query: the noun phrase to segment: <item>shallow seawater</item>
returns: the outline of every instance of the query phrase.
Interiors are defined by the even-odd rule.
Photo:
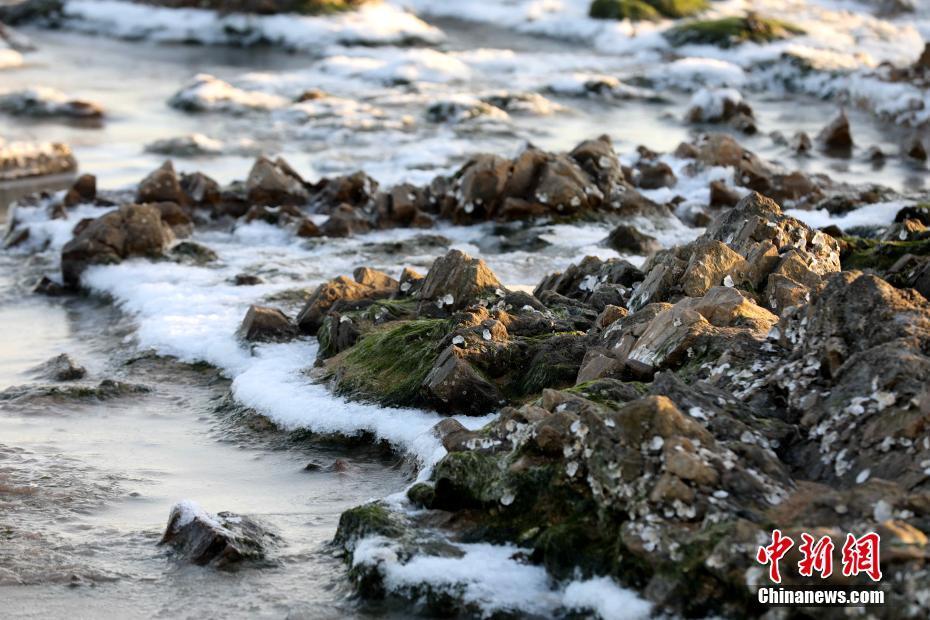
[[[66,351],[87,368],[89,385],[108,377],[148,386],[152,392],[103,401],[42,399],[0,403],[0,589],[4,617],[98,617],[105,613],[121,617],[349,617],[358,614],[343,576],[343,565],[328,546],[340,513],[347,508],[403,489],[411,473],[400,459],[376,448],[326,445],[258,423],[245,425],[233,418],[225,405],[229,384],[212,370],[127,352],[122,342],[134,327],[121,313],[97,299],[71,299],[59,302],[19,294],[0,299],[3,350],[0,371],[0,389],[32,382],[31,368],[47,358]],[[231,510],[253,515],[281,536],[282,544],[271,551],[272,566],[227,573],[181,564],[157,544],[174,502],[190,497],[211,511]],[[345,460],[345,472],[305,471],[310,461],[325,466],[338,458]],[[4,273],[11,267],[5,256]]]
[[[257,224],[235,230],[198,231],[196,239],[218,252],[221,264],[202,269],[133,262],[94,273],[95,296],[51,300],[29,293],[38,275],[56,272],[55,254],[0,254],[0,389],[38,383],[32,368],[65,351],[89,369],[85,384],[111,379],[146,385],[152,391],[103,401],[39,399],[24,404],[0,401],[0,617],[344,618],[391,612],[361,607],[351,594],[343,562],[329,546],[342,510],[402,491],[417,475],[409,461],[378,447],[328,443],[243,416],[228,403],[235,375],[152,353],[173,353],[194,359],[215,340],[221,357],[247,305],[294,287],[307,287],[363,264],[397,272],[407,264],[422,270],[451,246],[482,255],[507,286],[526,288],[587,254],[617,255],[600,244],[609,230],[602,224],[537,230],[544,242],[532,251],[507,247],[508,233],[489,226],[428,230],[447,239],[418,238],[420,231],[389,231],[349,240],[297,242],[279,230]],[[548,149],[569,149],[583,139],[608,133],[624,155],[641,145],[668,152],[700,130],[683,122],[689,96],[669,90],[661,103],[546,95],[566,111],[545,117],[515,115],[504,125],[425,123],[424,108],[433,100],[525,82],[520,62],[539,79],[557,78],[569,68],[630,71],[627,60],[599,56],[577,44],[448,20],[438,22],[449,37],[442,49],[452,54],[478,49],[511,50],[517,57],[515,74],[496,74],[492,64],[462,79],[421,84],[385,83],[352,76],[327,82],[342,95],[381,107],[389,120],[413,117],[410,127],[385,126],[356,132],[343,127],[296,129],[268,115],[188,114],[168,107],[167,100],[198,72],[232,81],[260,72],[265,80],[290,79],[338,55],[381,54],[381,48],[320,50],[319,57],[265,48],[241,49],[121,41],[70,32],[25,29],[39,48],[24,67],[2,73],[2,88],[46,86],[105,104],[109,117],[100,125],[0,117],[0,135],[10,139],[68,142],[84,171],[97,175],[100,186],[110,189],[133,185],[166,158],[143,150],[153,140],[199,132],[230,144],[248,138],[248,153],[233,149],[219,156],[173,159],[180,170],[201,170],[223,182],[244,178],[257,151],[280,154],[309,178],[364,169],[383,182],[424,179],[453,168],[474,151],[513,152],[528,141]],[[850,109],[858,147],[851,158],[795,157],[768,136],[769,131],[815,133],[836,113],[835,105],[806,97],[748,95],[763,133],[740,140],[749,148],[792,169],[826,173],[842,181],[872,180],[899,189],[923,189],[926,172],[894,159],[878,170],[861,155],[872,144],[895,153],[905,133]],[[183,565],[157,544],[173,503],[190,498],[212,512],[227,510],[257,517],[280,535],[282,543],[271,552],[272,567],[227,573]],[[63,188],[66,180],[0,186],[0,221],[8,203],[30,190]],[[370,412],[328,396],[321,388],[311,394],[332,416],[363,416]],[[227,281],[240,271],[260,275],[267,283],[254,291],[232,290]],[[667,245],[699,235],[698,229],[649,230]],[[307,463],[330,463],[345,459],[345,472],[306,472]],[[428,425],[436,421],[421,412],[400,412],[398,418]],[[219,298],[229,312],[216,312]],[[271,366],[276,352],[264,351]]]

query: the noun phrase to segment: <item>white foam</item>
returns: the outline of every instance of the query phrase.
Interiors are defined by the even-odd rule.
[[[521,561],[519,557],[530,551],[511,545],[471,544],[454,545],[464,554],[460,557],[417,555],[406,561],[402,560],[394,543],[381,537],[370,537],[358,541],[353,553],[353,566],[377,566],[384,578],[385,587],[392,592],[408,595],[413,589],[426,584],[439,591],[448,592],[461,598],[465,603],[478,609],[485,618],[499,613],[517,612],[521,615],[551,617],[566,609],[594,613],[605,620],[618,620],[648,617],[652,607],[631,591],[622,589],[607,578],[568,583],[564,588],[552,583],[544,568]]]
[[[893,223],[895,216],[900,209],[914,203],[910,201],[891,201],[862,206],[856,209],[840,215],[832,215],[825,209],[812,211],[797,209],[787,209],[785,213],[800,220],[814,228],[821,228],[831,225],[835,225],[843,229],[862,226],[885,226]]]

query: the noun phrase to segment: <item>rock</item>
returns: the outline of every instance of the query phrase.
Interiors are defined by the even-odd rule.
[[[201,266],[214,262],[218,260],[218,255],[211,249],[203,245],[189,241],[182,241],[171,248],[169,255],[180,262]]]
[[[339,238],[352,236],[356,234],[367,232],[371,229],[371,224],[368,219],[353,207],[347,204],[343,204],[334,209],[330,217],[320,228],[320,232],[325,236]]]
[[[104,115],[102,107],[93,102],[77,99],[71,99],[62,93],[50,88],[38,87],[17,91],[10,91],[0,94],[0,111],[16,116],[41,117],[60,117],[78,119],[101,119]]]
[[[34,294],[47,295],[45,296],[55,297],[63,295],[67,293],[67,289],[59,282],[57,282],[46,276],[43,276],[36,284],[33,290]]]
[[[620,20],[627,19],[634,21],[645,20],[659,20],[664,17],[672,18],[688,17],[706,9],[708,5],[706,0],[593,0],[590,6],[589,12],[590,18]]]
[[[319,15],[356,9],[369,0],[217,0],[148,0],[149,3],[168,8],[191,8],[215,10],[225,13],[245,13],[263,15],[274,15],[286,13],[295,13],[307,15]]]
[[[357,267],[353,273],[353,278],[360,284],[380,289],[398,290],[399,286],[399,282],[385,273],[368,267]]]
[[[766,43],[786,39],[805,33],[802,29],[793,24],[770,17],[765,17],[749,11],[744,17],[734,16],[711,20],[701,20],[688,22],[674,27],[663,33],[672,45],[678,47],[686,45],[702,44],[713,45],[724,49],[740,45],[745,42]]]
[[[213,178],[199,172],[188,174],[182,174],[180,178],[180,185],[189,202],[195,206],[208,208],[215,211],[219,208],[222,198],[222,193],[219,185]]]
[[[236,275],[233,280],[233,284],[236,286],[253,286],[263,284],[264,280],[260,277],[252,274],[241,273]]]
[[[41,19],[61,15],[65,3],[61,0],[22,0],[24,1],[0,4],[0,22],[10,25],[15,25]]]
[[[853,146],[853,141],[849,121],[842,109],[837,116],[826,126],[824,127],[818,135],[818,140],[823,147],[829,150],[844,151],[849,151]]]
[[[734,190],[729,188],[723,181],[712,181],[710,184],[710,206],[715,207],[731,207],[736,206],[740,199],[740,194]]]
[[[750,128],[745,122],[752,123],[753,112],[750,106],[744,100],[740,92],[734,89],[708,89],[704,88],[696,92],[692,97],[686,119],[689,123],[711,123],[728,122],[741,125],[744,133],[754,133],[754,124],[752,131],[744,131]]]
[[[151,153],[173,157],[198,157],[218,155],[222,154],[224,150],[224,145],[221,141],[213,139],[201,133],[193,133],[187,135],[157,140],[146,145],[144,150]]]
[[[876,163],[882,163],[885,161],[886,157],[882,149],[878,146],[873,145],[868,148],[866,152],[865,158],[869,161]]]
[[[32,177],[72,173],[77,170],[77,162],[71,150],[66,144],[57,143],[6,142],[0,138],[0,182]]]
[[[241,339],[250,342],[287,342],[297,337],[298,333],[297,327],[283,312],[274,308],[252,305],[247,312],[245,317],[237,332],[237,336]]]
[[[245,563],[265,563],[268,547],[277,541],[277,537],[249,517],[223,512],[213,515],[206,512],[193,502],[185,501],[177,504],[172,508],[166,529],[159,544],[170,546],[187,561],[193,564],[227,570],[233,569]]]
[[[797,412],[807,441],[796,444],[796,459],[810,479],[825,481],[840,479],[851,485],[862,470],[870,470],[873,476],[893,480],[905,488],[914,488],[926,477],[916,464],[930,457],[930,446],[925,445],[921,429],[928,423],[927,392],[923,378],[930,369],[930,358],[925,354],[930,340],[930,304],[912,291],[899,291],[877,277],[855,272],[845,272],[829,277],[822,291],[812,297],[811,302],[784,315],[778,325],[779,342],[789,351],[785,359],[766,371],[767,381],[784,389],[789,409]],[[814,373],[803,370],[812,365],[820,370]]]
[[[281,158],[273,161],[265,157],[260,157],[255,162],[246,181],[246,189],[249,201],[253,204],[270,206],[285,205],[302,205],[307,203],[309,199],[309,193],[304,185],[303,179]]]
[[[805,154],[811,151],[813,147],[810,137],[804,132],[797,132],[791,139],[788,147],[798,155]]]
[[[905,149],[907,157],[917,161],[923,162],[927,161],[928,157],[927,151],[919,137],[914,137]]]
[[[83,384],[68,382],[64,385],[36,385],[14,386],[0,392],[0,402],[5,402],[14,405],[26,405],[34,407],[40,404],[59,407],[84,401],[95,400],[107,400],[152,392],[150,388],[144,385],[127,383],[109,379],[105,379],[96,385]]]
[[[316,335],[326,315],[334,305],[340,302],[350,302],[383,298],[390,296],[393,290],[378,288],[370,285],[358,283],[344,276],[341,276],[318,286],[307,301],[297,318],[297,323],[301,332],[310,335]]]
[[[657,163],[640,164],[637,169],[640,175],[637,181],[640,188],[647,189],[657,189],[665,187],[674,187],[677,182],[677,178],[669,165],[662,162],[655,162]]]
[[[96,177],[89,174],[84,174],[79,177],[67,192],[63,200],[64,207],[72,207],[81,204],[90,204],[95,201],[97,192],[96,183]]]
[[[153,205],[125,205],[90,222],[63,247],[61,260],[63,279],[66,286],[73,288],[79,285],[81,275],[88,266],[100,264],[114,264],[131,257],[160,257],[174,237],[170,227],[163,224],[160,211]]]
[[[69,355],[63,353],[48,360],[32,370],[33,375],[39,378],[47,380],[61,382],[78,380],[84,378],[87,373],[86,369],[73,360]]]
[[[441,411],[451,411],[468,414],[481,415],[494,409],[502,400],[497,387],[486,379],[462,358],[462,354],[456,346],[450,346],[441,353],[432,369],[423,381],[422,388],[424,395],[431,404]]]
[[[185,204],[186,198],[175,170],[171,161],[167,160],[157,169],[151,173],[139,184],[136,194],[136,202],[141,204],[148,203],[159,203],[168,202],[180,205]]]
[[[497,293],[503,286],[494,274],[481,259],[474,259],[459,250],[451,250],[446,255],[436,259],[425,277],[419,291],[418,313],[429,315],[444,315],[464,308],[477,302],[479,297],[496,299]]]
[[[748,286],[760,291],[769,286],[774,293],[776,283],[797,285],[794,290],[802,294],[822,276],[839,270],[839,247],[832,237],[811,229],[799,221],[783,215],[776,203],[754,192],[743,198],[735,208],[721,216],[710,225],[704,235],[688,246],[659,252],[652,256],[643,267],[646,277],[630,298],[628,306],[634,312],[653,302],[675,300],[680,295],[702,296],[710,287],[728,283],[734,286]],[[779,304],[785,301],[775,294],[767,297],[771,308],[783,308]]]
[[[625,224],[621,224],[614,229],[609,235],[607,239],[607,246],[621,253],[625,253],[644,256],[648,256],[661,249],[661,245],[655,238],[640,232],[635,227]]]

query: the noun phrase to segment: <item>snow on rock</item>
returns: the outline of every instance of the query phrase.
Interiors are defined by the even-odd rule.
[[[114,0],[68,0],[64,7],[65,26],[73,29],[131,39],[148,39],[164,42],[249,45],[267,43],[295,50],[312,51],[328,45],[341,43],[371,45],[406,44],[416,42],[435,44],[444,39],[441,31],[429,25],[412,14],[388,3],[365,5],[356,11],[327,16],[226,14],[200,9],[174,9]]]
[[[172,107],[188,111],[241,113],[258,110],[269,110],[283,107],[291,103],[282,97],[257,90],[243,90],[213,76],[208,74],[198,74],[168,101]]]

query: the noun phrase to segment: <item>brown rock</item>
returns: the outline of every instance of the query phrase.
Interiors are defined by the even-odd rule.
[[[274,308],[251,305],[237,333],[238,337],[249,342],[285,342],[294,339],[298,334],[297,326],[281,311]]]

